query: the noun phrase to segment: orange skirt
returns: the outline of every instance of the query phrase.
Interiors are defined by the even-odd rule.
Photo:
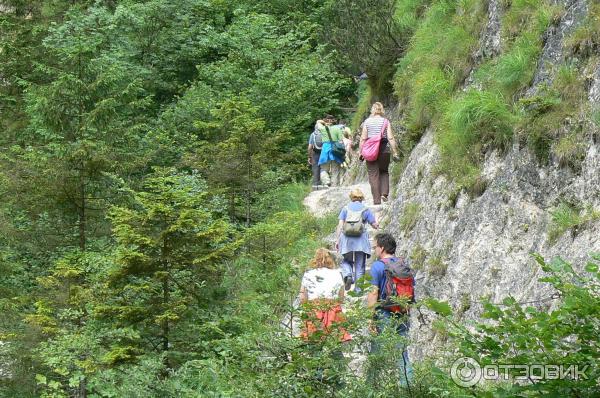
[[[349,333],[343,327],[334,327],[334,324],[344,322],[345,318],[342,311],[341,305],[337,302],[333,301],[329,303],[319,300],[316,304],[316,308],[308,315],[309,319],[305,321],[305,327],[300,336],[306,340],[311,340],[313,335],[318,331],[322,332],[326,335],[339,332],[341,341],[344,342],[352,339]]]

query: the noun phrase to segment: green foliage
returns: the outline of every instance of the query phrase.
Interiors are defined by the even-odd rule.
[[[597,128],[600,128],[600,108],[596,108],[591,110],[591,116],[590,118],[591,120]]]
[[[480,177],[478,167],[484,153],[493,148],[506,149],[512,142],[514,131],[529,129],[521,116],[514,113],[512,106],[516,96],[531,82],[542,47],[542,34],[553,20],[559,15],[560,9],[542,0],[519,0],[505,3],[507,9],[502,18],[502,30],[507,38],[505,51],[501,55],[483,63],[474,74],[479,88],[472,88],[463,93],[453,95],[456,85],[464,80],[466,72],[456,73],[460,68],[434,64],[436,59],[445,51],[434,46],[446,38],[427,43],[427,39],[440,35],[454,38],[456,42],[464,44],[466,52],[456,60],[468,60],[468,54],[472,53],[468,39],[454,36],[439,28],[450,15],[451,7],[443,2],[438,3],[439,8],[430,10],[434,22],[431,26],[439,31],[433,32],[426,31],[421,42],[414,41],[414,49],[420,43],[423,47],[413,55],[409,52],[398,65],[401,72],[404,65],[415,64],[411,70],[407,68],[404,80],[399,72],[396,86],[399,93],[409,92],[409,141],[414,141],[425,127],[433,124],[437,131],[436,140],[442,152],[442,160],[438,168],[457,183],[458,189],[466,188],[471,197],[479,196],[485,189],[487,183]],[[455,17],[467,32],[477,26],[471,18],[478,15],[480,4],[471,1],[469,11]],[[546,130],[535,128],[525,134],[532,148],[549,148],[541,142],[547,141],[543,136]],[[413,84],[412,79],[421,70],[429,85]],[[428,93],[428,85],[437,89]],[[431,99],[430,103],[422,101],[422,97]],[[546,158],[550,152],[545,149]],[[419,38],[417,30],[415,39]],[[424,22],[423,29],[428,26]]]
[[[392,65],[405,48],[416,23],[420,10],[428,4],[428,0],[377,1],[365,0],[357,1],[343,0],[329,2],[322,17],[321,23],[325,26],[321,38],[335,48],[348,63],[347,68],[354,74],[367,73],[369,77],[369,83],[374,99],[379,100],[385,99],[390,93],[389,81],[394,72]]]
[[[356,112],[353,114],[351,124],[351,130],[356,132],[360,131],[360,126],[364,119],[369,115],[372,102],[372,97],[371,90],[367,82],[363,80],[359,83],[357,91],[357,95],[358,101],[356,108],[357,108]]]
[[[73,224],[77,224],[77,240],[71,241],[82,249],[86,247],[89,230],[103,227],[108,194],[112,194],[106,173],[123,172],[132,157],[139,155],[133,144],[139,137],[137,133],[146,120],[144,114],[149,103],[149,95],[143,84],[147,71],[134,63],[123,53],[110,51],[110,46],[117,40],[118,32],[103,27],[112,23],[112,16],[104,8],[91,8],[87,14],[75,9],[66,14],[64,24],[51,26],[41,44],[46,56],[35,64],[38,81],[20,82],[25,88],[24,111],[28,117],[28,124],[15,140],[7,154],[9,165],[18,168],[22,175],[32,175],[34,182],[19,176],[15,184],[28,193],[28,211],[46,211],[63,235],[63,239],[70,240]]]
[[[92,314],[96,305],[104,298],[106,293],[101,278],[111,266],[110,258],[101,253],[83,252],[77,250],[66,254],[56,261],[48,276],[38,278],[39,288],[35,296],[35,312],[26,315],[25,319],[34,333],[27,335],[15,335],[11,344],[21,344],[25,341],[33,346],[37,369],[36,383],[44,396],[62,396],[74,393],[85,385],[86,379],[102,367],[102,357],[106,352],[102,342],[120,335],[120,331],[109,332],[101,329]],[[29,374],[30,379],[35,375]]]
[[[436,313],[441,316],[446,317],[452,315],[452,310],[448,303],[437,300],[433,298],[428,298],[424,300],[423,304]]]
[[[414,227],[418,221],[420,216],[421,208],[418,203],[406,203],[404,210],[400,219],[400,227],[405,233],[409,233]]]
[[[542,35],[551,22],[559,17],[563,11],[562,7],[553,4],[546,0],[509,0],[505,2],[510,6],[502,19],[502,29],[504,36],[510,39],[516,38],[525,31],[529,31],[538,37]]]
[[[438,251],[427,258],[426,264],[427,266],[426,268],[429,274],[435,277],[443,277],[446,273],[448,265],[445,258],[444,254],[442,252]]]
[[[427,259],[428,253],[424,247],[419,244],[414,246],[413,250],[410,254],[409,258],[411,262],[411,267],[417,271],[423,269],[425,265],[425,260]]]
[[[129,207],[114,207],[110,214],[117,246],[116,265],[107,275],[111,298],[97,312],[102,316],[111,318],[124,327],[130,326],[139,333],[142,340],[154,341],[161,351],[185,352],[185,342],[180,347],[175,336],[178,325],[192,306],[204,303],[206,299],[205,284],[218,282],[217,266],[233,255],[236,245],[232,229],[223,216],[219,203],[209,196],[204,183],[195,176],[177,174],[170,170],[158,170],[145,181],[143,192],[134,193],[133,201]],[[170,364],[172,358],[165,358]]]
[[[509,145],[512,139],[513,131],[512,125],[514,117],[501,94],[496,92],[471,89],[450,103],[445,113],[445,129],[438,132],[436,139],[442,153],[442,161],[439,166],[440,170],[454,178],[460,187],[472,188],[480,181],[478,165],[483,150],[490,147],[505,148]],[[473,189],[474,193],[481,192],[481,189]]]
[[[481,4],[476,1],[465,1],[461,2],[439,1],[429,7],[414,34],[409,47],[399,63],[394,80],[395,91],[407,106],[410,140],[414,145],[425,127],[429,125],[434,117],[449,98],[452,91],[466,76],[470,65],[469,56],[476,42],[475,37],[480,21]]]
[[[197,121],[196,126],[201,131],[205,131],[205,136],[212,136],[209,142],[200,143],[191,158],[190,164],[204,170],[204,174],[214,187],[223,188],[225,193],[229,198],[229,214],[231,219],[236,220],[239,216],[237,198],[241,198],[242,216],[248,227],[254,218],[252,214],[252,206],[258,194],[266,191],[272,181],[261,181],[262,177],[268,169],[269,163],[277,160],[277,150],[282,141],[286,141],[287,135],[282,131],[274,132],[266,131],[266,122],[258,116],[258,110],[251,102],[244,98],[235,98],[226,101],[216,109],[212,111],[215,119],[209,122]],[[214,168],[200,167],[209,164],[217,164],[221,166]],[[260,187],[261,182],[266,184]]]
[[[494,92],[471,89],[451,104],[448,109],[445,116],[448,124],[448,131],[440,137],[441,150],[445,154],[452,154],[456,151],[466,151],[466,155],[474,160],[478,158],[477,151],[473,150],[476,145],[491,145],[501,148],[506,148],[512,138],[512,115],[503,98],[499,93]],[[457,145],[459,149],[453,148],[452,145]]]
[[[552,149],[553,154],[555,155],[560,165],[565,166],[570,166],[576,170],[584,159],[587,151],[587,147],[586,143],[582,141],[582,134],[576,131],[568,134],[560,138],[555,144]]]
[[[454,84],[450,76],[437,66],[432,68],[423,70],[414,78],[413,85],[414,93],[410,98],[411,102],[407,105],[411,111],[409,116],[408,127],[409,131],[421,131],[429,125],[433,119],[444,107],[451,94]]]
[[[554,243],[569,229],[574,237],[589,222],[600,219],[600,212],[588,206],[588,207],[584,209],[562,201],[553,211],[550,211],[551,219],[548,232],[548,240],[550,243]]]
[[[563,166],[569,166],[577,169],[584,155],[586,149],[583,143],[583,132],[581,126],[569,126],[570,132],[565,134],[565,124],[578,115],[584,105],[585,97],[585,91],[583,81],[580,76],[580,68],[573,64],[565,64],[558,67],[555,79],[550,87],[543,87],[537,96],[521,101],[523,112],[516,128],[521,131],[521,136],[527,143],[530,149],[543,161],[547,161],[552,153]]]
[[[373,337],[362,332],[373,314],[358,302],[347,306],[345,326],[356,337],[342,346],[333,334],[311,344],[295,337],[280,322],[288,313],[307,317],[309,310],[294,305],[300,277],[315,251],[338,222],[336,213],[316,220],[300,204],[308,189],[294,180],[307,173],[303,161],[307,135],[317,118],[341,109],[356,97],[360,100],[352,122],[355,131],[373,100],[389,98],[391,76],[409,126],[400,148],[407,156],[426,128],[434,127],[442,151],[444,172],[455,177],[455,191],[477,196],[486,189],[478,164],[487,149],[505,147],[512,138],[514,97],[528,84],[541,44],[541,33],[558,16],[557,9],[540,0],[506,1],[503,22],[504,54],[485,63],[474,79],[482,90],[455,93],[472,70],[472,55],[485,20],[485,2],[477,0],[405,0],[384,2],[240,1],[174,0],[124,1],[6,0],[0,18],[0,196],[0,309],[0,364],[11,377],[0,379],[0,395],[19,397],[100,396],[104,397],[205,396],[213,397],[416,396],[430,397],[466,395],[440,369],[427,363],[420,365],[410,392],[398,385],[397,346],[407,342],[392,332]],[[573,62],[560,69],[551,87],[523,103],[517,128],[527,141],[571,168],[582,158],[581,127],[563,135],[558,126],[566,124],[584,99],[583,66]],[[385,382],[366,381],[349,367],[348,357],[373,341],[391,349],[369,359],[366,370],[384,372]],[[576,31],[568,47],[585,58],[598,46],[594,37],[596,6],[592,4],[588,27]],[[554,213],[556,228],[575,232],[598,215],[589,208]],[[418,245],[410,255],[413,262],[439,277],[447,271],[443,252],[428,253]],[[415,226],[420,207],[409,203],[401,221],[407,233]],[[348,76],[365,71],[370,77],[356,89]],[[431,310],[450,317],[448,305],[427,301]],[[396,176],[407,161],[393,166]]]
[[[570,50],[572,54],[584,57],[589,57],[597,53],[600,46],[600,4],[593,2],[588,6],[590,7],[586,19],[581,24],[565,41],[565,47]]]
[[[316,119],[335,110],[354,90],[350,79],[341,75],[341,58],[315,41],[322,32],[323,3],[282,1],[227,4],[220,1],[17,1],[7,0],[0,16],[0,105],[1,149],[0,264],[0,303],[4,314],[0,327],[0,360],[12,377],[1,381],[0,396],[154,396],[201,395],[214,378],[207,371],[196,381],[198,363],[220,371],[228,362],[244,358],[244,365],[225,373],[214,395],[235,394],[239,370],[248,371],[248,378],[263,379],[252,370],[265,351],[252,343],[258,336],[268,341],[287,301],[288,290],[330,224],[331,217],[319,222],[306,215],[300,204],[306,190],[301,184],[285,185],[306,172],[300,153],[306,150],[306,135]],[[248,383],[253,395],[262,397],[260,384]]]
[[[491,391],[487,396],[499,397],[504,396],[516,396],[520,397],[536,395],[569,396],[593,396],[597,391],[596,381],[599,375],[598,360],[600,353],[596,344],[597,334],[593,325],[599,317],[598,286],[600,256],[592,254],[592,258],[586,263],[585,272],[576,272],[570,264],[559,258],[547,263],[539,256],[534,256],[546,275],[540,281],[550,284],[558,293],[558,302],[550,311],[519,303],[512,297],[505,298],[501,304],[485,303],[483,316],[488,319],[489,323],[480,323],[469,328],[452,321],[448,326],[452,336],[458,344],[460,355],[475,359],[481,366],[492,364],[509,364],[520,365],[527,364],[562,365],[566,367],[576,364],[581,370],[586,366],[586,378],[544,378],[527,383],[494,384],[490,385]],[[516,376],[520,372],[516,370],[511,376]]]
[[[533,76],[537,63],[537,61],[542,49],[541,36],[535,34],[530,32],[525,32],[517,38],[512,46],[509,50],[480,68],[477,73],[477,77],[487,86],[496,87],[508,98],[517,93],[529,84]]]

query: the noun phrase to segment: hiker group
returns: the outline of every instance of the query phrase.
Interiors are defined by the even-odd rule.
[[[308,141],[308,161],[312,171],[312,186],[313,190],[325,187],[333,187],[341,185],[342,170],[347,169],[355,147],[352,140],[352,131],[343,123],[337,123],[336,118],[327,114],[323,119],[317,121]],[[385,112],[383,106],[379,101],[372,104],[370,116],[361,124],[358,151],[360,161],[366,161],[369,182],[374,204],[377,205],[388,200],[389,192],[389,167],[391,159],[398,159],[398,147],[389,120],[384,117]]]
[[[373,311],[372,327],[378,335],[390,328],[400,336],[406,336],[409,328],[409,311],[410,303],[414,302],[414,275],[406,259],[396,256],[396,241],[390,233],[380,233],[375,236],[374,252],[376,259],[371,265],[368,279],[364,278],[367,260],[372,254],[367,223],[374,229],[380,228],[375,215],[364,203],[365,199],[363,192],[359,189],[353,189],[350,194],[350,202],[339,212],[339,221],[336,232],[336,249],[341,258],[339,268],[333,254],[326,248],[318,249],[302,279],[300,293],[300,302],[306,307],[302,337],[308,341],[320,340],[325,336],[334,333],[344,343],[353,338],[343,326],[345,320],[342,306],[346,292],[353,289],[358,295],[367,289],[366,303],[368,308]],[[405,344],[399,341],[395,348],[401,354],[398,363],[401,385],[408,385],[413,374]],[[377,354],[381,349],[376,341],[372,341],[370,349],[371,354]]]
[[[376,230],[380,227],[375,214],[365,203],[365,195],[359,188],[350,192],[349,201],[340,211],[335,236],[335,250],[318,249],[302,279],[300,293],[300,301],[305,309],[302,336],[308,342],[320,341],[326,336],[334,334],[342,342],[352,341],[352,336],[343,326],[345,321],[343,305],[346,292],[353,289],[355,297],[366,293],[366,305],[372,312],[372,330],[378,335],[389,329],[398,335],[406,337],[409,327],[409,313],[410,303],[414,302],[414,274],[406,259],[396,255],[396,241],[390,233],[380,233],[375,236],[373,249],[376,260],[371,264],[369,275],[365,277],[368,258],[373,255],[368,226]],[[370,115],[361,125],[357,156],[355,156],[351,130],[343,123],[337,123],[335,117],[328,115],[316,122],[308,142],[308,161],[312,170],[312,189],[341,185],[342,172],[353,157],[365,162],[374,206],[389,200],[389,167],[391,159],[398,160],[398,146],[389,121],[384,116],[384,106],[378,102],[372,105]],[[399,355],[398,366],[401,384],[408,385],[412,372],[405,344],[400,342],[394,347]],[[371,341],[370,350],[372,355],[382,350],[376,340]]]

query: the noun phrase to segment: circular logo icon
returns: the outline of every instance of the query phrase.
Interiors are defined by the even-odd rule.
[[[453,381],[458,385],[462,387],[472,387],[478,383],[482,376],[482,370],[480,364],[475,359],[467,357],[462,357],[453,362],[450,373]]]

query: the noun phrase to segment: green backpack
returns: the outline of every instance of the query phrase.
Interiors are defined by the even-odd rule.
[[[363,220],[363,215],[367,208],[365,207],[359,210],[354,211],[349,209],[349,206],[346,206],[346,217],[345,221],[343,225],[343,233],[347,236],[352,237],[356,237],[360,236],[364,233],[365,229],[365,224]]]

